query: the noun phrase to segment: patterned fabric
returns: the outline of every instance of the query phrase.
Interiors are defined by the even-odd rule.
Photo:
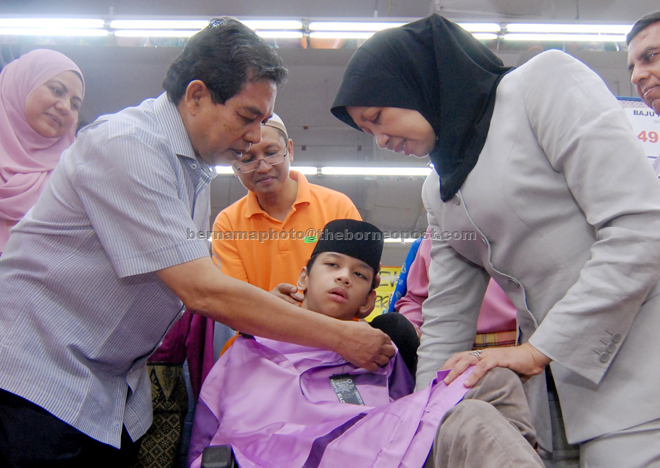
[[[514,330],[506,331],[490,333],[480,333],[476,334],[473,345],[473,349],[481,349],[493,347],[510,347],[516,345],[517,332]]]
[[[148,366],[151,384],[153,407],[153,424],[143,437],[137,461],[133,464],[131,468],[174,468],[177,462],[181,443],[181,438],[184,422],[188,407],[188,398],[182,365],[166,363],[150,362]]]

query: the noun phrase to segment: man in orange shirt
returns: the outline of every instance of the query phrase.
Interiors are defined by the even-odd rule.
[[[299,273],[314,249],[319,231],[331,220],[348,218],[362,220],[358,211],[347,195],[316,185],[310,184],[302,174],[289,168],[294,156],[294,147],[283,122],[275,113],[262,127],[262,140],[254,145],[232,166],[235,174],[248,191],[247,195],[218,214],[213,227],[213,257],[223,273],[269,291],[275,289],[275,293],[291,302],[301,300],[294,285]]]
[[[293,304],[298,304],[304,298],[295,285],[301,268],[305,266],[315,247],[320,233],[328,222],[338,219],[362,220],[359,212],[346,195],[308,182],[304,175],[289,168],[294,156],[294,146],[280,117],[275,114],[262,126],[262,140],[255,144],[232,165],[235,174],[248,190],[247,195],[218,214],[213,227],[213,258],[225,274],[271,292]],[[416,350],[419,343],[414,329],[406,319],[398,314],[386,314],[372,321],[371,325],[387,333],[397,346],[407,366],[413,375],[416,364]],[[223,350],[227,349],[235,339],[229,339]]]

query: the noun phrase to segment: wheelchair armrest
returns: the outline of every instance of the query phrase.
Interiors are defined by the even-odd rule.
[[[209,446],[205,448],[202,455],[201,468],[239,468],[234,457],[232,449],[230,445],[219,445],[217,446]]]

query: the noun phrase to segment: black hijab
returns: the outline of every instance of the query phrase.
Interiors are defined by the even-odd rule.
[[[443,202],[451,199],[459,189],[475,165],[485,143],[495,102],[495,92],[500,80],[512,68],[504,67],[500,59],[460,26],[438,15],[434,15],[400,27],[381,31],[370,38],[354,54],[348,65],[332,108],[333,114],[345,123],[359,129],[346,110],[346,106],[392,107],[416,110],[430,123],[436,135],[436,144],[429,156],[441,181],[440,195]]]

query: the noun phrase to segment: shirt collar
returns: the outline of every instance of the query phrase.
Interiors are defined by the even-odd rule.
[[[180,156],[194,160],[204,175],[210,179],[214,178],[217,174],[214,168],[196,157],[193,148],[177,106],[169,100],[166,91],[155,100],[154,107],[154,114],[163,131],[167,137],[175,153]]]
[[[292,209],[301,204],[309,204],[311,200],[311,194],[309,184],[305,176],[301,173],[294,170],[290,170],[289,177],[298,182],[297,194]],[[247,198],[247,202],[244,211],[245,218],[249,218],[255,215],[260,214],[267,215],[267,212],[260,207],[257,196],[253,191],[248,191]]]

